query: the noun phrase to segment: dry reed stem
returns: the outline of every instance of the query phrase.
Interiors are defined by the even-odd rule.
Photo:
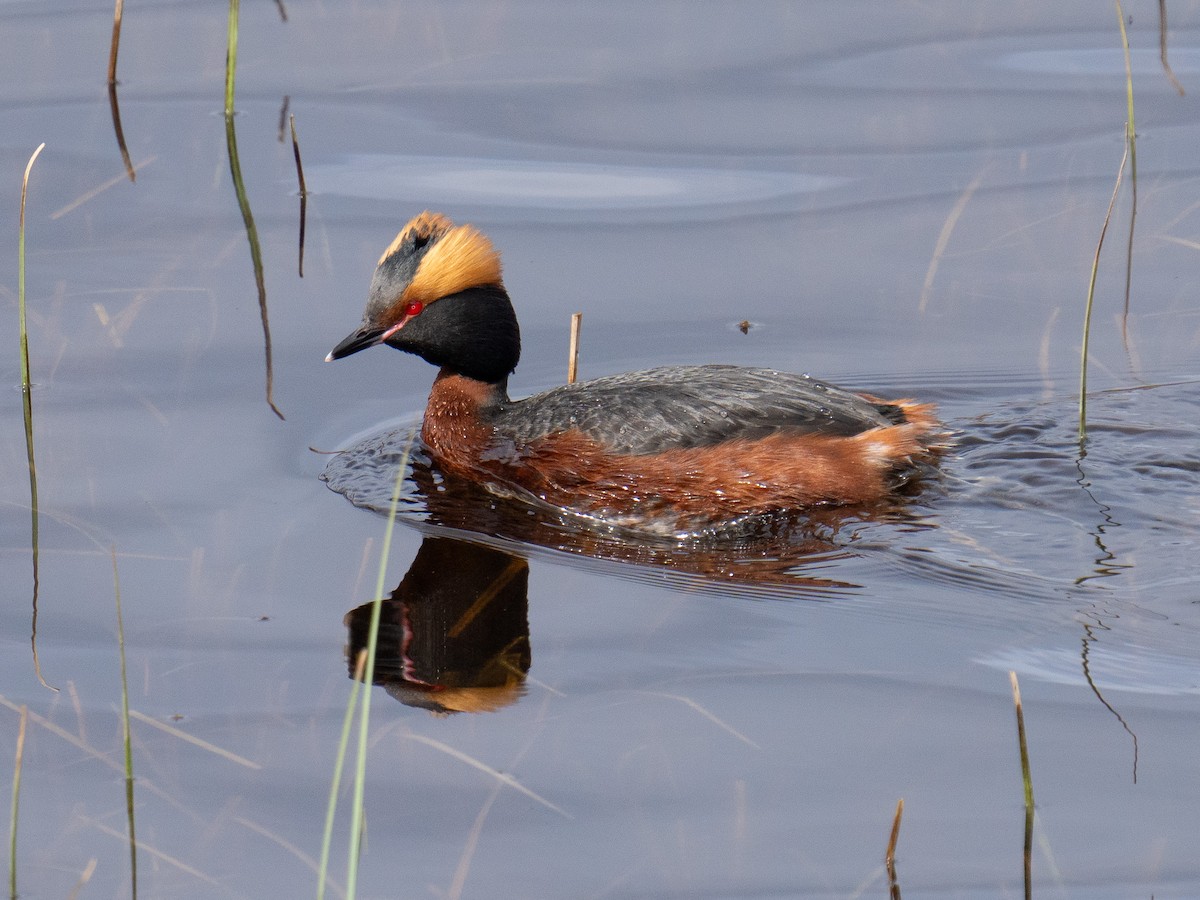
[[[461,614],[456,622],[446,633],[447,637],[451,639],[457,639],[461,634],[506,586],[520,573],[525,569],[527,564],[525,560],[514,557],[504,570],[499,573],[485,589],[481,590],[468,609]]]
[[[123,17],[123,0],[115,0],[114,16],[110,48],[110,54],[107,75],[107,84],[114,87],[117,83],[116,76],[120,34]]]
[[[640,694],[674,700],[682,703],[700,714],[740,741],[756,749],[762,749],[758,744],[720,719],[697,702],[686,696],[662,692],[644,691],[636,691]]]
[[[1166,0],[1158,0],[1159,14],[1160,44],[1160,57],[1162,66],[1169,81],[1181,96],[1185,96],[1185,91],[1182,85],[1176,77],[1168,61],[1167,40],[1168,34],[1166,4]]]
[[[503,784],[496,783],[476,817],[463,848],[450,885],[447,891],[447,900],[461,900],[473,857],[477,849],[482,830],[491,808],[503,789]],[[541,722],[546,708],[543,702],[541,713],[527,740],[509,762],[506,768],[515,769],[539,740]]]
[[[22,705],[20,709],[20,718],[14,758],[14,770],[12,782],[12,793],[10,815],[10,853],[9,878],[10,896],[15,899],[18,895],[16,857],[17,859],[17,831],[19,819],[19,801],[24,749],[29,715],[27,706]]]
[[[49,220],[56,220],[64,216],[120,183],[125,176],[119,174],[114,176],[97,186],[86,191],[78,197],[49,215]],[[133,172],[139,171],[157,160],[157,155],[150,155],[132,167]]]
[[[918,312],[923,314],[927,307],[938,268],[947,248],[950,239],[963,212],[982,182],[987,167],[985,166],[968,185],[961,194],[944,222],[940,232],[928,267],[918,305]]]
[[[316,874],[319,870],[318,862],[294,844],[282,836],[247,818],[240,816],[232,816],[233,821],[271,841],[289,853]],[[329,885],[339,897],[345,898],[345,892],[343,888],[330,880]]]
[[[83,713],[82,704],[74,681],[70,680],[67,687],[68,696],[72,704],[72,708],[75,713],[76,718],[77,732],[82,739],[86,741],[87,737],[86,720]]]
[[[160,721],[132,708],[129,712],[130,717],[151,726],[172,736],[234,763],[253,770],[262,770],[262,765]]]
[[[572,384],[576,381],[577,375],[579,347],[582,313],[576,311],[571,318],[567,383]]]
[[[110,82],[107,88],[113,127],[119,150],[125,170],[125,174],[130,182],[136,182],[136,172],[132,164],[122,126],[116,82]]]
[[[1180,245],[1195,250],[1200,250],[1200,241],[1191,240],[1177,237],[1172,235],[1158,235],[1160,239]]]
[[[46,718],[32,711],[28,713],[30,721],[69,743],[86,754],[119,774],[123,774],[123,768],[121,764],[113,760],[108,752],[99,749]],[[172,807],[195,817],[194,813],[165,791],[149,781],[142,780],[141,786]],[[20,712],[21,707],[0,693],[0,705],[14,712]]]
[[[522,784],[509,774],[502,772],[463,752],[440,741],[414,732],[408,732],[406,737],[436,749],[476,769],[489,775],[501,783],[515,790],[567,819],[575,818],[564,810]]]
[[[889,892],[890,900],[901,900],[901,896],[895,864],[895,854],[904,806],[904,799],[899,798],[897,805],[885,857],[885,866],[889,882]]]
[[[885,863],[889,870],[889,874],[894,880],[895,876],[894,869],[895,852],[897,844],[904,807],[904,799],[900,798],[897,804],[892,827],[885,855]]]
[[[1043,383],[1043,391],[1047,400],[1053,394],[1054,382],[1051,371],[1051,341],[1054,327],[1061,312],[1061,307],[1056,306],[1052,311],[1043,330],[1042,338],[1039,347],[1038,364]]]
[[[181,860],[142,841],[136,841],[136,847],[158,860],[211,885],[224,888],[216,879],[188,865]],[[80,816],[79,821],[96,829],[102,833],[124,841],[128,839],[126,835],[99,821],[86,816]]]
[[[97,867],[98,861],[97,857],[92,857],[88,862],[72,890],[67,896],[67,900],[76,900],[85,885],[89,882]]]
[[[450,885],[447,891],[447,900],[458,900],[462,897],[471,862],[477,848],[484,824],[494,803],[502,791],[504,786],[496,782],[473,823],[457,865]]]

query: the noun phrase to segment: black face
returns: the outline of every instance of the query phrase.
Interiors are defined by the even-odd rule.
[[[386,341],[388,345],[420,356],[433,364],[477,380],[492,383],[504,380],[516,367],[520,352],[519,328],[509,298],[501,286],[473,288],[441,299],[431,304]]]
[[[389,346],[420,356],[432,364],[480,381],[495,383],[502,381],[515,369],[520,355],[519,327],[507,293],[501,286],[484,286],[470,289],[441,299],[427,306],[385,341]],[[339,343],[328,356],[327,360],[339,359],[380,343],[386,329],[365,321],[362,326]]]

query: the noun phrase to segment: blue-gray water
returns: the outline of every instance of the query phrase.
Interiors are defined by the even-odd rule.
[[[330,4],[243,4],[235,125],[248,196],[262,242],[280,422],[264,403],[263,335],[245,231],[231,183],[222,115],[225,11],[183,3],[128,4],[118,73],[121,120],[138,181],[125,179],[104,83],[112,6],[79,2],[3,3],[0,166],[11,228],[0,293],[4,398],[0,696],[35,713],[25,744],[17,861],[21,897],[66,897],[95,858],[83,896],[128,895],[111,547],[118,557],[133,710],[237,756],[233,759],[134,719],[139,893],[175,897],[308,897],[347,695],[344,617],[373,596],[385,520],[331,492],[319,479],[332,451],[418,415],[434,372],[420,360],[380,349],[328,367],[322,357],[357,322],[374,262],[403,222],[427,206],[483,227],[501,249],[525,339],[514,395],[562,382],[569,314],[584,311],[582,377],[669,363],[730,362],[805,371],[852,388],[936,401],[960,440],[940,479],[894,514],[822,521],[815,544],[723,560],[673,551],[654,557],[519,532],[491,542],[517,558],[510,615],[517,685],[488,693],[493,711],[436,717],[375,689],[361,892],[370,897],[886,897],[883,856],[897,798],[905,798],[896,874],[906,896],[1000,898],[1022,893],[1023,804],[1008,669],[1021,677],[1038,810],[1032,872],[1035,897],[1188,897],[1200,893],[1200,792],[1193,752],[1200,719],[1197,592],[1196,258],[1200,21],[1195,4],[1171,4],[1170,58],[1189,94],[1180,98],[1161,71],[1154,5],[1131,6],[1139,194],[1128,318],[1122,319],[1131,186],[1123,185],[1100,263],[1092,337],[1090,440],[1082,460],[1075,438],[1079,342],[1090,265],[1124,148],[1125,84],[1116,12],[1096,3],[909,6],[578,3]],[[28,290],[41,531],[38,648],[51,693],[36,682],[30,651],[32,567],[16,324],[15,228],[21,171],[43,140],[28,192]],[[297,198],[291,143],[278,140],[283,98],[295,117],[311,193],[304,279],[296,274]],[[406,517],[396,533],[384,584],[397,588],[429,537]],[[19,715],[0,708],[0,755],[12,759]],[[342,804],[331,877],[345,883],[346,805]]]

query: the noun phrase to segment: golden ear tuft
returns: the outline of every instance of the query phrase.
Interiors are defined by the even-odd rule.
[[[454,227],[452,222],[442,214],[426,210],[415,217],[409,222],[405,226],[391,243],[384,251],[379,260],[377,266],[381,264],[400,247],[407,240],[416,235],[429,240],[446,233]]]
[[[441,236],[430,248],[422,260],[414,277],[399,299],[401,305],[415,300],[427,305],[443,297],[474,287],[502,284],[500,254],[488,238],[472,226],[465,225],[452,228]]]

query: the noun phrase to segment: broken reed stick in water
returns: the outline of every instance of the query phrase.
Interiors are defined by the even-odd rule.
[[[1176,89],[1180,96],[1185,96],[1185,90],[1175,75],[1168,61],[1167,41],[1168,35],[1166,4],[1166,0],[1159,0],[1160,52],[1160,60],[1165,73],[1172,86]]]
[[[895,866],[895,854],[904,806],[904,799],[900,798],[897,804],[892,827],[885,855],[885,865],[889,882],[889,895],[892,900],[900,900],[900,891]]]
[[[567,384],[575,383],[577,376],[579,343],[582,315],[581,311],[572,315],[571,320]]]
[[[888,868],[889,874],[894,880],[894,864],[895,854],[904,806],[904,801],[901,797],[897,804],[892,828],[885,856],[885,862]]]
[[[107,77],[107,85],[112,86],[117,83],[116,74],[120,35],[123,16],[123,0],[115,0],[114,16]]]
[[[107,76],[107,87],[114,129],[127,176],[131,182],[137,180],[127,147],[122,128],[116,87],[117,83],[116,75],[120,35],[123,18],[123,0],[115,0],[114,16]]]

